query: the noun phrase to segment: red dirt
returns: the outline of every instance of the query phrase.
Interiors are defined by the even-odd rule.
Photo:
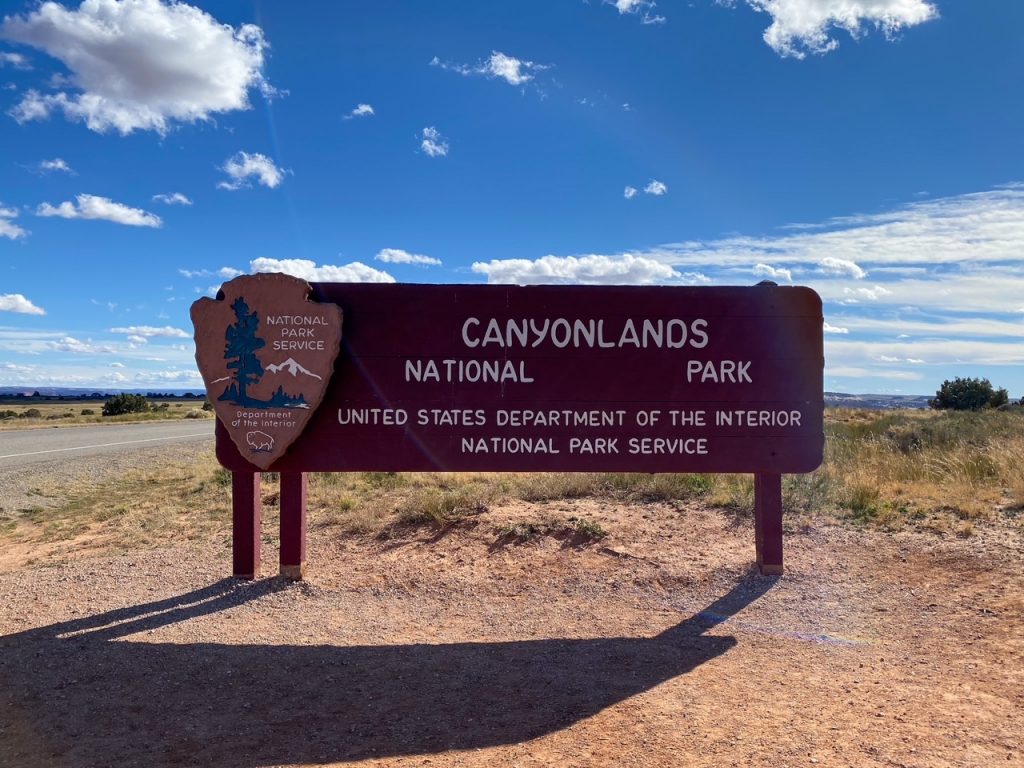
[[[787,573],[782,579],[754,575],[751,526],[714,511],[582,501],[502,507],[442,533],[413,528],[388,539],[346,536],[313,527],[306,583],[269,578],[247,583],[223,578],[231,562],[224,544],[197,550],[176,548],[80,559],[0,573],[0,766],[198,765],[249,768],[274,765],[469,766],[1007,766],[1024,766],[1024,537],[1018,528],[983,528],[971,539],[858,531],[821,522],[787,535]],[[610,535],[596,543],[540,537],[516,544],[495,531],[500,524],[571,516],[597,521]],[[277,554],[267,547],[264,561],[274,566]]]

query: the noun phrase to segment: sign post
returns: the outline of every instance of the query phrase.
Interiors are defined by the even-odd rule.
[[[823,456],[823,357],[821,300],[812,290],[800,287],[636,287],[344,284],[310,284],[282,275],[243,276],[225,284],[218,300],[202,299],[193,306],[199,366],[217,412],[217,455],[222,465],[238,474],[269,470],[282,472],[281,573],[301,579],[305,558],[305,473],[327,471],[509,471],[722,472],[755,474],[756,554],[762,573],[782,572],[781,474],[815,470]]]

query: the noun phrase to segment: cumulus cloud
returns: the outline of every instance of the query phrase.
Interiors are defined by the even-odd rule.
[[[887,39],[893,40],[901,30],[937,18],[938,12],[934,4],[925,0],[745,0],[752,9],[771,15],[772,22],[762,35],[765,41],[779,56],[803,59],[807,53],[824,54],[836,49],[840,43],[829,34],[834,28],[843,29],[856,39],[863,35],[865,27],[873,27],[883,32]],[[734,0],[718,0],[720,5],[734,6]]]
[[[849,329],[845,327],[839,327],[831,325],[828,321],[824,321],[823,328],[824,333],[829,334],[849,334]]]
[[[765,277],[773,280],[782,279],[792,283],[792,273],[790,269],[784,268],[777,268],[767,264],[759,263],[753,267],[753,274],[756,276]]]
[[[505,80],[509,84],[515,86],[523,85],[534,79],[534,73],[550,68],[550,65],[544,65],[522,60],[494,50],[489,58],[474,65],[443,63],[436,55],[429,64],[448,71],[453,71],[465,76],[478,75],[493,79],[497,78]]]
[[[0,237],[5,237],[12,240],[27,237],[28,231],[13,222],[13,219],[18,217],[18,210],[11,208],[7,208],[0,206]]]
[[[36,215],[42,217],[59,217],[69,219],[105,220],[125,225],[158,228],[162,226],[162,219],[154,214],[113,201],[107,198],[86,194],[76,195],[76,202],[65,201],[56,206],[44,202],[37,208]]]
[[[667,185],[660,181],[653,179],[645,186],[643,191],[647,194],[657,196],[661,196],[666,194],[668,190]]]
[[[707,277],[699,273],[681,273],[661,262],[648,258],[625,254],[615,257],[596,255],[558,257],[550,255],[534,260],[519,259],[493,260],[489,262],[477,262],[472,265],[472,271],[486,276],[489,284],[599,284],[614,285],[625,284],[646,285],[670,282],[675,283],[697,284],[709,282]]]
[[[342,118],[346,120],[361,117],[373,116],[375,113],[374,109],[370,104],[364,103],[360,103]]]
[[[218,114],[249,108],[248,92],[252,87],[270,95],[273,91],[262,75],[266,45],[261,28],[248,23],[235,28],[186,3],[163,0],[84,0],[76,11],[54,2],[44,2],[29,14],[6,17],[0,28],[0,38],[34,47],[61,61],[71,73],[68,82],[74,89],[45,95],[30,89],[10,113],[19,122],[45,118],[56,110],[98,132],[116,131],[125,135],[137,130],[152,130],[164,135],[176,123],[195,123]]]
[[[630,186],[626,185],[623,195],[626,200],[633,199],[637,195],[638,191],[635,187]]]
[[[449,150],[449,145],[446,138],[434,127],[428,126],[422,130],[421,150],[430,157],[442,157],[447,155]]]
[[[249,187],[254,179],[259,184],[270,188],[275,188],[281,184],[287,171],[276,166],[271,159],[259,153],[249,153],[240,151],[226,161],[221,168],[228,176],[229,180],[218,183],[218,188],[234,191],[244,187]]]
[[[389,274],[358,262],[338,266],[332,265],[317,265],[312,260],[298,259],[277,259],[261,257],[250,261],[251,271],[255,273],[273,273],[278,272],[292,275],[313,282],[349,282],[372,283],[393,283],[396,279]]]
[[[436,258],[418,254],[410,253],[400,249],[384,248],[379,251],[374,258],[385,263],[404,264],[409,264],[427,266],[439,266],[442,264],[441,260]]]
[[[46,311],[34,304],[22,294],[2,294],[0,297],[0,311],[34,315],[45,315]]]
[[[825,257],[819,261],[819,267],[824,274],[831,275],[848,276],[858,280],[866,277],[868,273],[852,260],[831,257]]]
[[[174,193],[166,194],[155,194],[152,199],[155,202],[159,202],[168,205],[179,205],[190,206],[194,203],[186,196],[178,191]]]
[[[41,161],[38,167],[41,172],[51,172],[55,171],[73,174],[75,173],[63,158],[53,158],[55,159]]]
[[[143,325],[139,326],[118,327],[109,329],[111,333],[118,333],[147,338],[155,337],[170,338],[191,338],[191,335],[185,331],[171,326],[158,327]]]

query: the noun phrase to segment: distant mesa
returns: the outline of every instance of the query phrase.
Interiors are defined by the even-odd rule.
[[[283,370],[295,377],[297,377],[299,373],[310,376],[322,381],[322,377],[308,370],[292,358],[290,358],[285,361],[280,363],[267,365],[266,370],[271,373],[278,373]]]

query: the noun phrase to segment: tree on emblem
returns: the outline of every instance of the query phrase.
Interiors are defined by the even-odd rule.
[[[226,367],[234,372],[234,381],[225,391],[219,399],[242,405],[258,405],[245,393],[248,386],[259,382],[265,372],[256,352],[265,346],[265,341],[256,336],[260,320],[255,312],[251,312],[244,298],[239,296],[232,305],[237,322],[226,329],[225,337],[226,341],[224,359],[228,361]]]

